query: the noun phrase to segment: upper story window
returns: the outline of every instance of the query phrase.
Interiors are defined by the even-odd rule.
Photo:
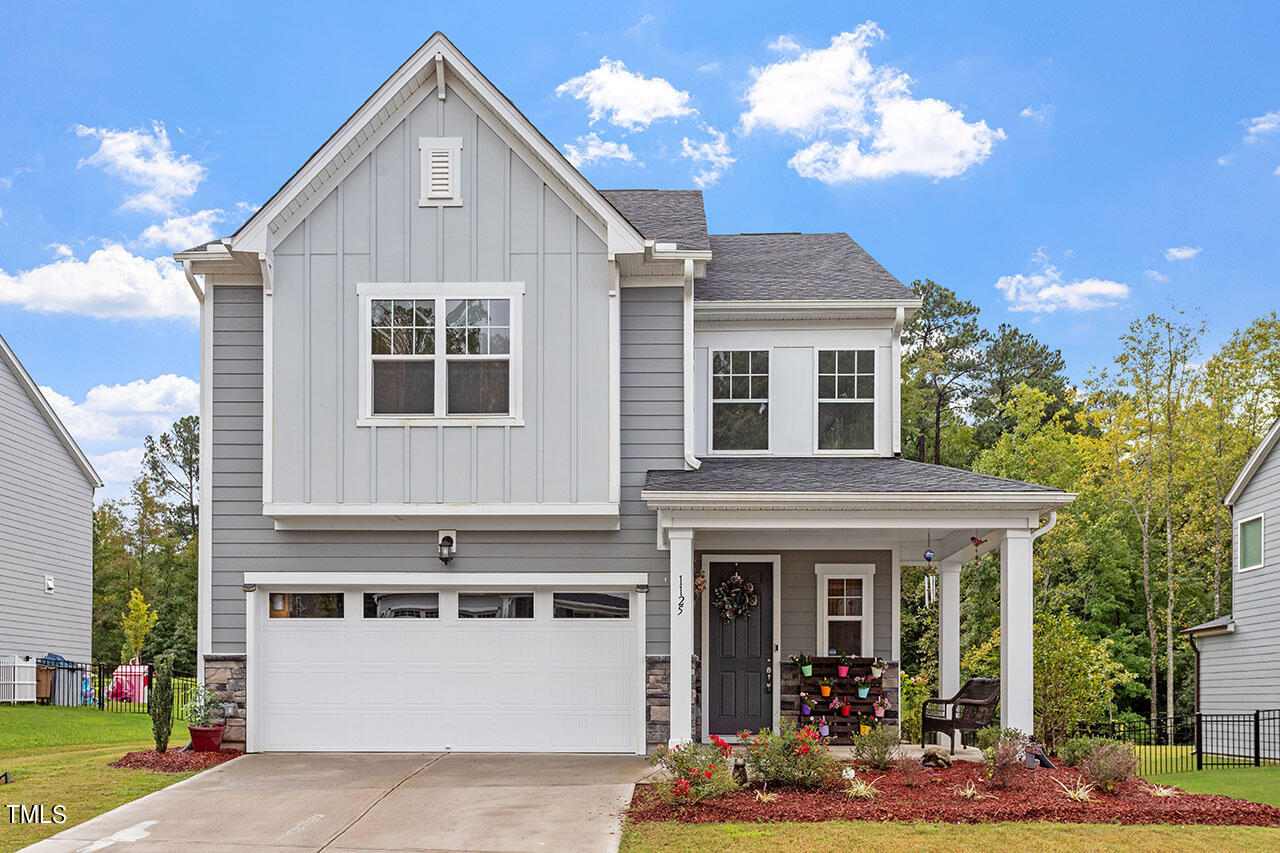
[[[428,419],[479,419],[481,423],[514,423],[520,417],[518,319],[523,286],[519,283],[415,284],[378,284],[358,285],[363,315],[362,338],[365,366],[361,373],[361,424],[373,424],[381,420]]]
[[[819,350],[817,362],[817,448],[822,451],[835,450],[874,450],[875,420],[875,350]]]
[[[711,353],[712,416],[711,435],[711,451],[763,451],[769,449],[769,350],[718,350]]]
[[[1263,516],[1259,515],[1239,522],[1238,530],[1239,570],[1244,571],[1260,568],[1264,563],[1263,544]]]

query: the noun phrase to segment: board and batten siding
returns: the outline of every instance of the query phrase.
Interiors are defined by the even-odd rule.
[[[458,92],[443,100],[428,95],[273,248],[273,372],[272,501],[280,503],[600,503],[609,501],[609,274],[605,243],[503,138]],[[508,282],[525,283],[519,383],[523,391],[524,426],[359,426],[359,377],[366,355],[361,352],[357,282]],[[461,206],[419,207],[419,138],[461,137]]]
[[[436,531],[278,531],[262,511],[262,351],[263,295],[260,287],[211,286],[213,326],[212,592],[212,653],[229,654],[245,652],[245,597],[242,586],[245,571],[437,572]],[[656,515],[638,498],[647,470],[682,468],[681,288],[624,288],[621,292],[621,517],[618,531],[550,532],[498,532],[460,531],[452,572],[644,571],[650,578],[646,619],[648,654],[668,653],[668,553],[656,549]],[[359,465],[348,456],[348,466],[359,472]]]
[[[1233,634],[1203,637],[1196,641],[1201,653],[1200,689],[1201,711],[1205,713],[1246,713],[1254,710],[1280,708],[1280,452],[1273,448],[1246,486],[1233,507],[1233,518],[1235,522],[1263,514],[1263,566],[1250,571],[1239,572],[1239,541],[1233,530],[1233,566],[1232,613],[1236,628]]]
[[[43,655],[51,652],[76,661],[91,660],[92,598],[92,534],[93,486],[5,361],[0,359],[0,654]],[[54,593],[46,592],[46,575],[54,578]]]

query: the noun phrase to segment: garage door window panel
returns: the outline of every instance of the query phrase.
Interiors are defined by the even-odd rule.
[[[478,618],[499,619],[534,619],[534,594],[522,592],[464,592],[458,594],[458,619]]]
[[[626,593],[586,592],[553,593],[553,619],[627,619],[630,614],[630,598]]]
[[[344,617],[344,594],[340,592],[290,593],[277,592],[270,594],[268,616],[274,619],[290,618],[295,619],[340,619]]]
[[[363,615],[365,619],[439,618],[439,592],[364,592],[363,597]]]

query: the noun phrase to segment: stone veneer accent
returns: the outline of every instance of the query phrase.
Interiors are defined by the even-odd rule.
[[[650,752],[656,745],[668,743],[670,734],[670,660],[669,656],[647,656],[646,661],[646,744]],[[701,739],[700,700],[701,696],[700,675],[700,661],[695,655],[691,662],[693,686],[690,699],[693,735],[695,740]]]
[[[246,656],[242,654],[211,654],[205,656],[204,677],[206,687],[219,695],[225,703],[235,704],[235,713],[225,721],[227,727],[222,743],[227,748],[244,749],[246,744]]]

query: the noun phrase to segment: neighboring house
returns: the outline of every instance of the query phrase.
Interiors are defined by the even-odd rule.
[[[943,687],[954,692],[959,676],[959,568],[977,554],[1002,545],[1005,723],[1032,729],[1032,540],[1072,496],[1059,490],[899,459],[901,330],[921,302],[845,234],[708,234],[700,191],[596,190],[446,38],[436,33],[232,236],[177,254],[202,302],[202,500],[199,640],[205,679],[239,706],[228,735],[255,750],[489,750],[643,752],[647,745],[770,725],[779,712],[785,655],[818,649],[898,658],[900,568],[931,553],[941,573]],[[755,583],[760,603],[739,619],[724,623],[693,587],[703,571],[710,591],[735,572]]]
[[[1232,614],[1182,631],[1191,637],[1197,653],[1196,710],[1208,714],[1250,714],[1257,710],[1280,709],[1280,526],[1280,453],[1276,452],[1280,424],[1277,420],[1253,453],[1224,499],[1233,517]]]
[[[0,336],[0,656],[41,657],[51,652],[73,661],[91,660],[92,601],[92,521],[94,488],[103,486],[95,471],[7,343]]]

